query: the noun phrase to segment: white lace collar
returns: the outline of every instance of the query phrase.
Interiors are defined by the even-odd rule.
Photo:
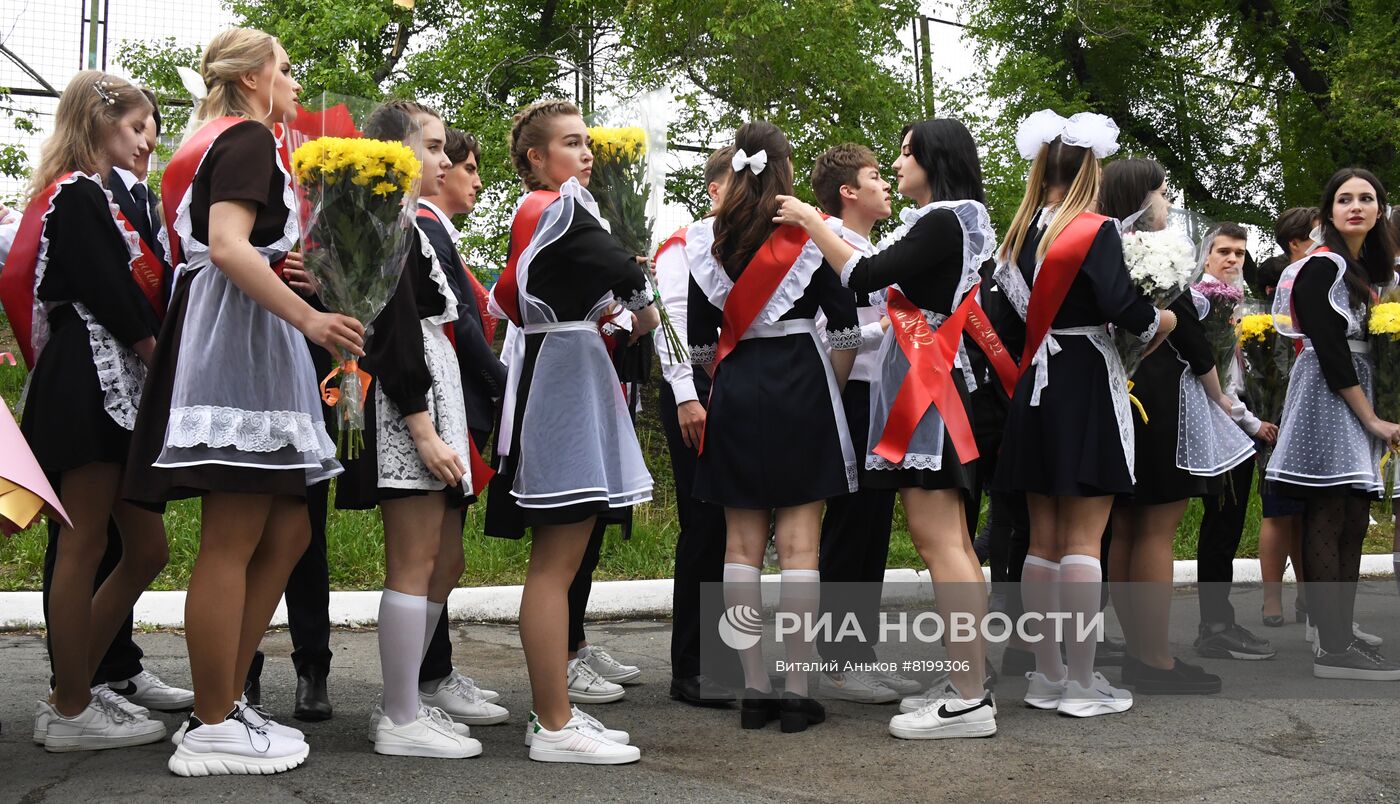
[[[692,224],[687,231],[685,254],[692,276],[711,304],[722,310],[735,282],[713,256],[714,232],[714,218],[709,217]],[[808,240],[755,321],[761,324],[773,324],[786,314],[803,295],[813,275],[823,263],[824,257],[814,241]],[[839,219],[829,218],[823,223],[840,237],[847,232]]]

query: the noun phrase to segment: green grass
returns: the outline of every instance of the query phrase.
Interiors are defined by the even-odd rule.
[[[677,531],[675,493],[663,432],[657,417],[656,391],[660,371],[646,389],[636,431],[654,480],[653,502],[637,507],[631,540],[623,540],[615,527],[609,530],[596,576],[598,580],[672,578]],[[376,511],[332,511],[328,520],[328,558],[332,589],[381,589],[384,565],[381,524]],[[484,499],[469,510],[464,540],[467,566],[464,586],[522,584],[529,554],[529,540],[511,541],[483,536]],[[151,588],[161,590],[184,589],[198,548],[199,501],[188,500],[169,505],[165,519],[170,547],[170,562]],[[0,591],[39,589],[46,538],[42,527],[33,527],[0,544]],[[897,507],[887,566],[923,568],[922,562],[911,545],[902,509]],[[1177,559],[1194,559],[1202,502],[1192,501],[1179,529],[1174,550]],[[1383,505],[1372,509],[1377,523],[1366,540],[1366,552],[1391,552],[1392,518]],[[1239,556],[1256,557],[1260,514],[1258,496],[1251,499]],[[14,408],[23,385],[24,368],[0,365],[0,395]],[[7,326],[0,326],[0,351],[15,351]]]

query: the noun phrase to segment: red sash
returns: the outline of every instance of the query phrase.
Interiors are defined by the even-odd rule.
[[[248,122],[245,118],[229,116],[209,121],[178,149],[166,167],[161,184],[161,200],[170,247],[168,255],[172,266],[177,266],[185,262],[180,240],[175,230],[176,213],[181,202],[193,183],[196,172],[209,148],[220,135],[239,123]]]
[[[1082,211],[1060,234],[1047,250],[1032,292],[1026,318],[1027,336],[1018,375],[1028,369],[1035,354],[1049,333],[1053,322],[1101,226],[1108,217]]]
[[[954,361],[970,309],[975,305],[978,286],[974,286],[961,303],[936,331],[932,330],[922,311],[893,286],[888,290],[887,307],[898,344],[911,366],[892,404],[881,439],[872,451],[895,465],[902,462],[916,428],[931,404],[938,409],[961,464],[977,459],[979,454],[965,407],[952,378]]]
[[[489,293],[459,256],[459,264],[469,281],[487,341],[491,343],[494,339],[497,320],[487,312]],[[419,208],[417,217],[441,222],[430,209]],[[444,328],[455,349],[456,345],[455,333],[451,323],[444,324]]]
[[[670,247],[678,244],[682,246],[686,245],[686,239],[688,226],[682,226],[660,244],[655,253],[653,261],[659,260],[661,254]]]
[[[498,307],[507,314],[507,318],[518,326],[523,325],[519,308],[519,290],[516,273],[519,258],[532,239],[541,217],[546,208],[561,196],[557,191],[535,190],[528,195],[517,211],[511,224],[510,243],[507,265],[498,278],[491,292]]]
[[[964,329],[973,339],[987,359],[993,371],[1008,397],[1012,396],[1019,373],[1019,369],[1002,342],[977,299],[979,283],[965,297],[959,308],[966,308],[966,318]]]
[[[495,472],[481,456],[480,451],[469,433],[467,434],[469,450],[468,460],[472,482],[472,494],[478,497],[487,485]]]
[[[140,255],[130,263],[132,276],[157,315],[158,319],[163,320],[166,311],[165,304],[165,289],[163,285],[164,266],[144,240],[140,238],[134,227],[120,210],[114,210],[114,216],[119,225],[127,232],[136,236],[140,251]]]

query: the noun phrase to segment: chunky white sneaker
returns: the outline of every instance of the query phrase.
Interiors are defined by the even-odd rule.
[[[242,710],[236,710],[218,724],[202,724],[192,717],[191,725],[168,762],[168,769],[177,776],[196,777],[226,775],[266,775],[288,771],[302,764],[309,754],[309,746],[303,741],[295,740],[251,725],[242,715]]]
[[[580,656],[586,663],[604,679],[615,684],[625,684],[637,682],[641,675],[640,667],[623,664],[615,659],[606,651],[596,646],[590,645],[579,651]]]
[[[37,701],[35,716],[35,721],[32,734],[32,739],[35,744],[43,745],[46,740],[49,722],[59,717],[57,710],[47,701]]]
[[[158,711],[179,711],[191,708],[195,699],[192,691],[173,687],[149,671],[144,670],[135,676],[122,682],[106,684],[112,691],[134,704]]]
[[[904,677],[898,674],[890,672],[872,671],[869,675],[882,684],[902,696],[912,696],[917,695],[924,690],[925,686],[916,680]]]
[[[882,683],[870,673],[853,671],[844,673],[823,673],[819,674],[818,689],[820,696],[869,704],[880,704],[889,703],[899,699],[900,694]]]
[[[1044,710],[1057,710],[1065,692],[1067,679],[1053,681],[1040,672],[1031,671],[1024,675],[1029,681],[1028,689],[1024,697],[1024,702],[1031,707]]]
[[[444,711],[438,708],[419,709],[418,717],[410,723],[397,726],[388,716],[381,716],[378,723],[374,749],[376,753],[387,755],[455,759],[463,759],[480,755],[483,749],[479,741],[456,732],[456,725]]]
[[[599,735],[584,720],[574,717],[558,731],[546,730],[537,720],[534,724],[529,753],[530,759],[537,761],[606,765],[625,764],[638,761],[640,757],[640,750],[634,746],[618,744]]]
[[[1059,714],[1077,717],[1085,717],[1124,712],[1131,708],[1133,704],[1132,693],[1126,690],[1112,687],[1101,673],[1095,672],[1090,687],[1085,688],[1071,678],[1066,681],[1064,692],[1057,707]]]
[[[379,722],[384,716],[382,705],[382,696],[376,698],[375,703],[371,710],[369,718],[368,739],[373,744],[377,738]],[[454,722],[453,726],[454,730],[459,736],[466,737],[470,736],[470,727],[464,724]],[[420,706],[417,716],[422,717],[427,711],[427,707]]]
[[[441,708],[455,721],[471,725],[482,726],[502,723],[509,718],[509,712],[503,707],[485,700],[481,690],[468,678],[454,672],[444,679],[436,691],[430,694],[419,693],[420,703],[429,708]]]
[[[606,703],[620,700],[625,694],[623,687],[601,677],[591,666],[581,659],[576,659],[568,661],[567,674],[568,697],[571,702],[580,703]]]
[[[92,694],[112,704],[133,717],[148,717],[151,711],[146,707],[133,703],[104,684],[100,684],[89,688]]]
[[[89,751],[142,745],[159,741],[164,738],[166,731],[163,723],[128,714],[110,702],[95,695],[82,712],[72,718],[63,717],[55,710],[47,725],[44,743],[45,750],[52,752]]]
[[[580,727],[619,745],[628,745],[630,741],[630,734],[625,731],[606,728],[602,723],[576,706],[571,709],[571,719],[580,722]],[[526,746],[532,745],[533,739],[534,727],[538,718],[535,712],[531,711],[528,716],[524,742]]]
[[[889,725],[889,731],[892,736],[903,739],[933,739],[990,737],[996,734],[995,707],[992,694],[987,693],[979,700],[964,700],[956,692],[950,697],[943,697],[913,713],[901,714],[892,718]]]

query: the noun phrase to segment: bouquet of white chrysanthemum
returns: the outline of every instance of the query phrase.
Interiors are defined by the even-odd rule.
[[[1200,268],[1193,245],[1177,233],[1170,230],[1124,232],[1121,237],[1125,261],[1130,278],[1137,289],[1159,310],[1170,304],[1200,276]],[[1118,330],[1115,334],[1115,341],[1127,375],[1131,377],[1142,359],[1146,344],[1133,334]]]

